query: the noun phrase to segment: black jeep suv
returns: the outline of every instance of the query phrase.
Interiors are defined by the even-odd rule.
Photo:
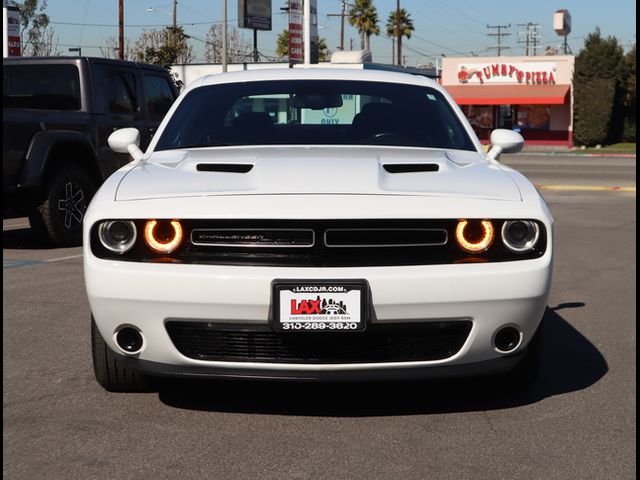
[[[141,133],[141,149],[145,149],[157,127],[179,93],[168,71],[160,67],[124,61],[82,57],[36,57],[31,58],[4,58],[3,66],[3,215],[28,215],[33,230],[55,245],[80,245],[82,238],[82,222],[86,208],[99,185],[112,173],[131,159],[128,155],[115,153],[108,147],[107,138],[116,129],[135,126]]]

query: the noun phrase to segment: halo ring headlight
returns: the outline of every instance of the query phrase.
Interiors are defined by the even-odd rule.
[[[501,229],[501,234],[503,242],[508,250],[517,253],[523,253],[529,251],[534,248],[538,241],[540,234],[540,229],[537,223],[532,221],[518,220],[504,222]]]
[[[476,254],[484,252],[490,248],[495,236],[495,231],[492,222],[489,220],[476,221],[460,220],[456,227],[456,239],[460,247],[466,252]]]
[[[112,220],[103,222],[99,225],[98,234],[101,245],[112,252],[119,254],[123,254],[130,250],[135,244],[137,237],[137,230],[134,222],[121,220]]]
[[[144,237],[146,245],[153,251],[162,254],[169,254],[176,250],[181,244],[183,237],[183,230],[179,221],[175,220],[167,221],[150,220],[145,223],[144,230]]]

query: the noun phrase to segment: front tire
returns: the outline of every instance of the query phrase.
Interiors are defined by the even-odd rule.
[[[85,212],[96,189],[95,183],[87,171],[79,166],[70,164],[55,172],[45,184],[42,201],[29,216],[32,229],[47,242],[56,246],[77,246],[82,244],[82,225]]]
[[[113,392],[147,392],[152,390],[152,383],[150,378],[139,373],[124,365],[120,359],[116,356],[108,346],[102,337],[98,329],[92,315],[91,322],[92,356],[95,376],[98,383],[107,390]]]

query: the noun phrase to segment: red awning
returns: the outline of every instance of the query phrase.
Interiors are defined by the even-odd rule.
[[[459,86],[444,86],[448,92],[456,101],[460,105],[496,105],[519,104],[567,104],[570,85],[461,85]]]

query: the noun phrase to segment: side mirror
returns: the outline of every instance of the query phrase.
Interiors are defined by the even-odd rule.
[[[114,131],[108,138],[108,144],[112,150],[118,153],[129,153],[135,161],[142,159],[144,154],[139,148],[140,138],[140,134],[138,130],[134,128],[124,128]]]
[[[516,153],[522,150],[524,143],[523,137],[518,133],[512,130],[502,129],[497,129],[491,132],[490,140],[492,146],[486,156],[492,161],[496,161],[501,153]]]

